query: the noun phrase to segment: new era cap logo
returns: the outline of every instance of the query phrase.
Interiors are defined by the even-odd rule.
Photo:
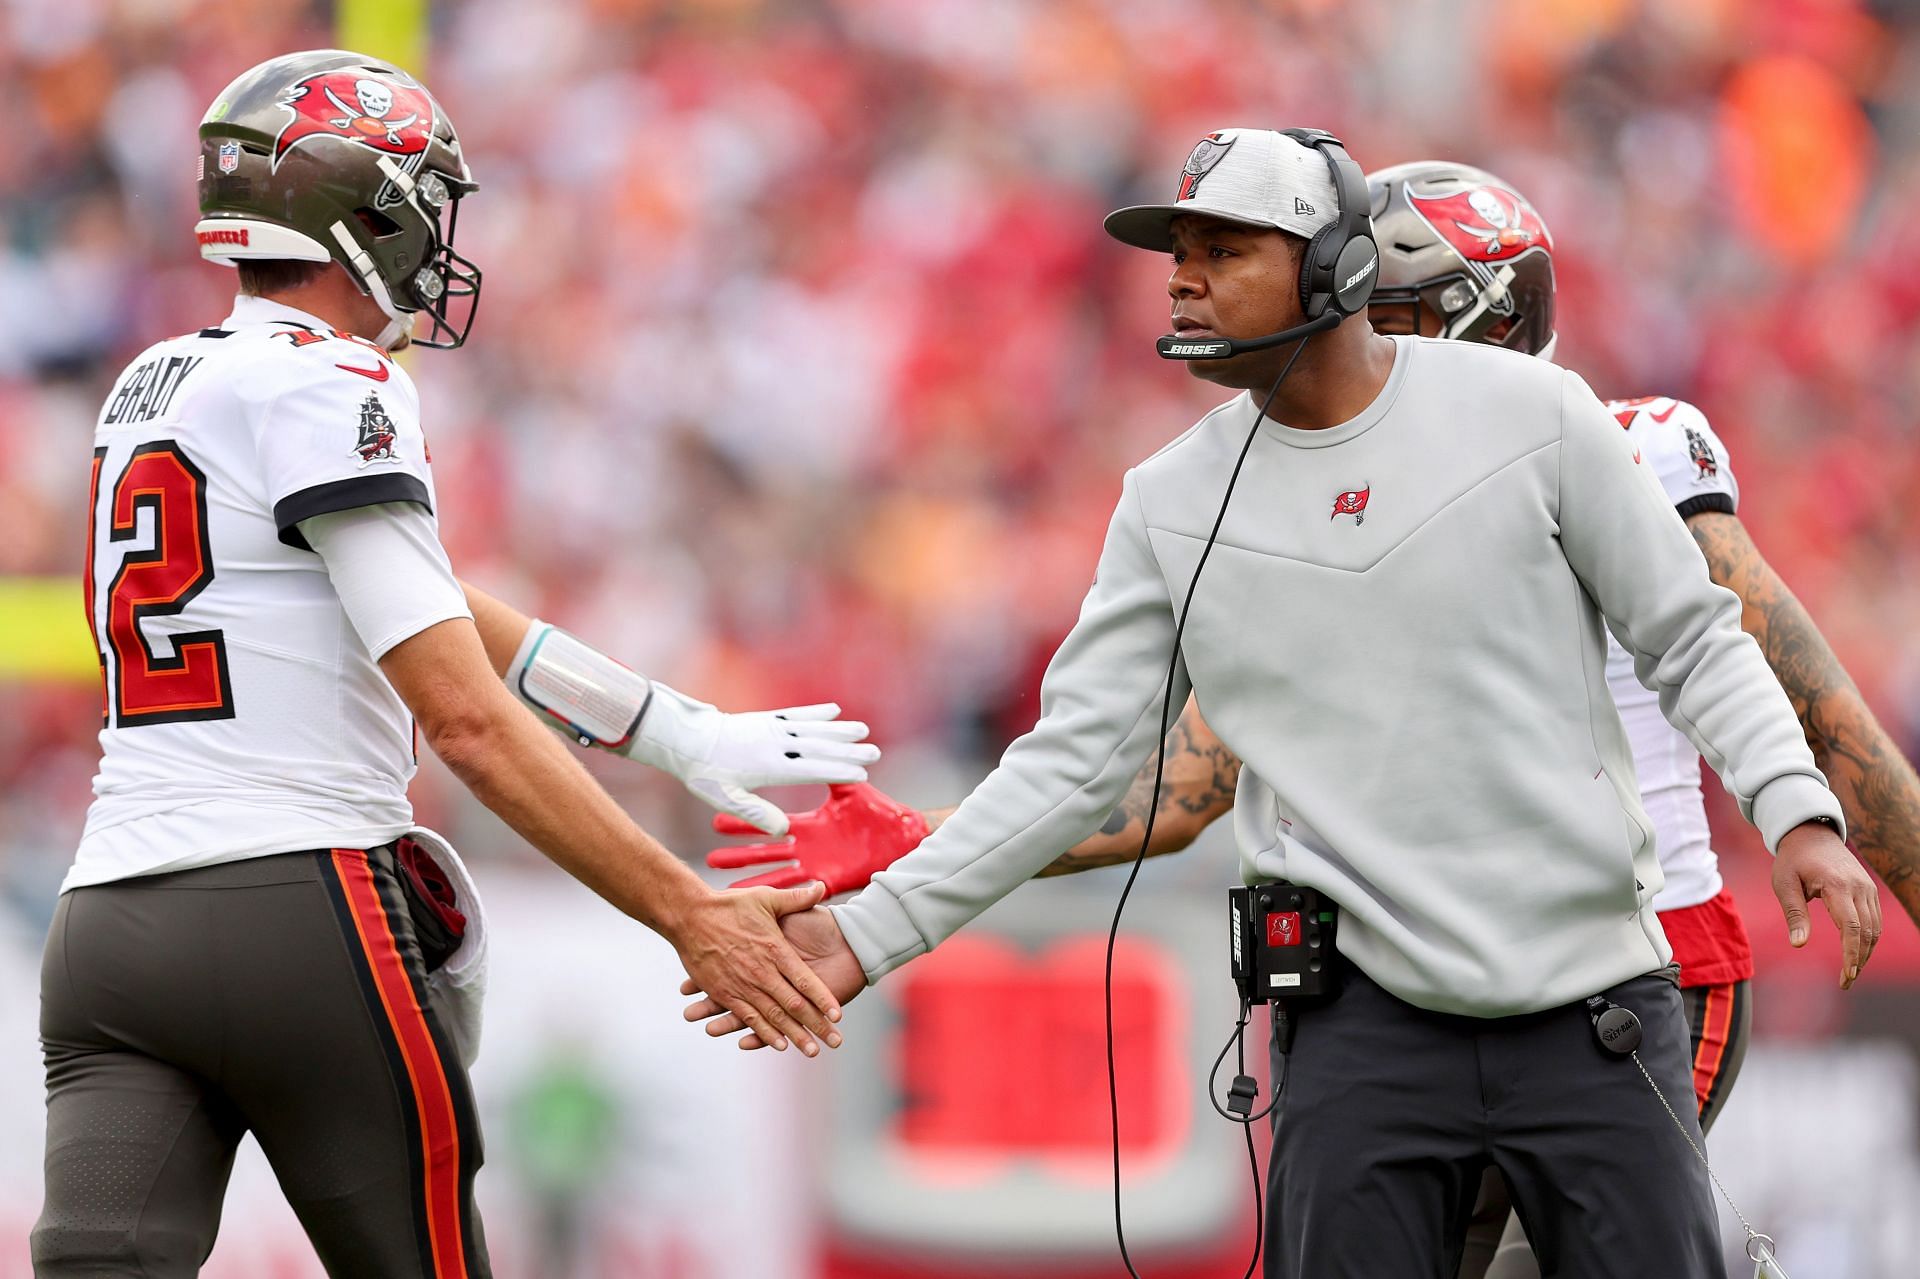
[[[1305,215],[1310,216],[1315,215],[1316,211],[1314,206],[1296,195],[1294,211],[1297,215]]]

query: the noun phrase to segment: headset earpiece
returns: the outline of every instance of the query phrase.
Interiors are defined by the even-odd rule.
[[[1281,131],[1299,143],[1316,149],[1327,159],[1338,199],[1337,221],[1314,234],[1303,257],[1299,286],[1303,315],[1314,320],[1332,309],[1344,317],[1364,310],[1375,286],[1379,254],[1372,236],[1369,198],[1364,176],[1358,165],[1348,156],[1338,138],[1320,129],[1294,128]]]
[[[1330,273],[1331,263],[1322,264],[1322,254],[1332,247],[1333,238],[1340,232],[1340,223],[1336,222],[1318,231],[1309,242],[1302,256],[1298,282],[1299,297],[1304,317],[1311,320],[1319,318],[1326,310],[1333,297],[1332,293],[1324,287],[1323,281]]]

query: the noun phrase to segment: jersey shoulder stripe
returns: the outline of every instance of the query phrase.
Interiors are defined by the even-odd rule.
[[[293,493],[274,503],[273,516],[282,543],[299,550],[312,550],[311,544],[298,526],[300,522],[313,517],[392,502],[412,502],[432,513],[434,508],[431,493],[424,482],[410,474],[396,471],[327,481]]]

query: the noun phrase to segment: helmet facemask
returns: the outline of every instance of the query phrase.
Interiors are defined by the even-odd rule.
[[[1370,313],[1403,306],[1410,312],[1409,333],[1502,346],[1512,346],[1527,317],[1518,311],[1516,296],[1510,288],[1513,272],[1507,268],[1495,268],[1492,288],[1464,273],[1448,274],[1409,286],[1377,289],[1367,306]],[[1430,322],[1423,322],[1427,314],[1435,318]]]
[[[476,317],[482,277],[479,267],[453,249],[460,200],[476,188],[472,180],[426,169],[416,178],[384,155],[377,160],[396,197],[383,208],[357,210],[359,226],[369,241],[365,243],[342,223],[332,228],[355,278],[391,321],[380,340],[386,346],[405,333],[413,345],[435,349],[453,349],[464,343]],[[412,332],[420,315],[426,316],[430,326],[425,336]],[[410,255],[406,246],[424,238],[425,251]]]

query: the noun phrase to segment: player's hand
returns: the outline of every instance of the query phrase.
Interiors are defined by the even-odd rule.
[[[736,882],[734,887],[766,886],[789,887],[812,881],[823,882],[828,896],[863,888],[874,875],[917,846],[929,834],[929,825],[920,812],[899,803],[867,783],[833,785],[826,802],[816,809],[790,816],[790,841],[721,847],[707,854],[707,864],[714,869],[741,869],[772,862],[791,863]],[[714,830],[727,835],[755,834],[755,826],[723,812],[713,819]]]
[[[1779,842],[1771,881],[1788,926],[1790,944],[1797,948],[1805,944],[1810,934],[1807,904],[1811,899],[1820,898],[1841,937],[1843,946],[1841,988],[1849,988],[1865,966],[1882,932],[1882,918],[1877,889],[1869,875],[1830,826],[1817,822],[1806,822],[1789,831]]]
[[[822,908],[786,915],[781,921],[781,929],[798,954],[840,1002],[850,1001],[866,987],[865,973],[843,935],[832,913]],[[738,1046],[747,1051],[767,1046],[768,1041],[751,1022],[730,1011],[724,1002],[708,995],[684,1010],[686,1021],[706,1021],[705,1033],[716,1038],[747,1030]],[[692,996],[708,993],[697,977],[691,976],[681,986],[681,994]]]
[[[838,704],[822,704],[778,710],[728,714],[654,681],[653,696],[624,754],[674,775],[699,799],[767,834],[781,837],[788,829],[786,814],[776,805],[750,792],[767,785],[860,782],[867,779],[866,766],[879,758],[879,748],[864,741],[869,731],[866,723],[838,719]]]
[[[791,1038],[809,1057],[819,1054],[819,1041],[838,1048],[842,1038],[832,1025],[841,1015],[840,1001],[783,936],[780,919],[808,911],[823,898],[820,886],[810,884],[799,888],[708,891],[681,910],[665,933],[674,945],[691,982],[696,982],[714,1007],[750,1029],[761,1042],[783,1051]]]

